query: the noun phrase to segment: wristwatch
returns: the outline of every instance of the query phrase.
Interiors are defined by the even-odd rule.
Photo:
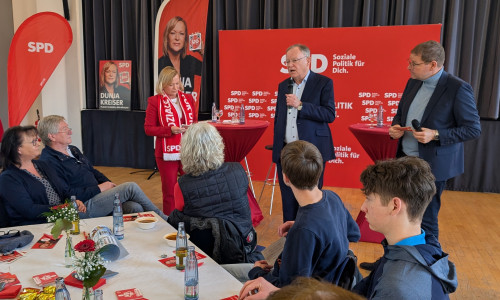
[[[298,108],[297,106],[297,110],[301,111],[299,110],[301,110],[303,106],[302,107],[302,102],[300,102]]]
[[[438,130],[435,130],[434,139],[435,140],[439,140],[439,134]]]

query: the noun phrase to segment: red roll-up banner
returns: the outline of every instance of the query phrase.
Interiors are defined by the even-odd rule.
[[[10,47],[8,61],[8,90],[9,126],[19,125],[38,95],[57,66],[71,45],[73,36],[71,28],[66,19],[57,13],[49,12],[42,12],[34,15],[25,20],[19,27],[14,36]]]
[[[204,46],[208,8],[208,0],[165,0],[159,9],[156,22],[155,35],[155,68],[157,71],[155,75],[155,83],[158,75],[165,66],[173,66],[180,74],[182,83],[184,88],[184,92],[192,94],[195,101],[196,112],[198,112],[201,81],[201,75],[204,50]]]
[[[311,70],[315,72],[329,77],[333,80],[337,119],[330,125],[337,159],[326,162],[324,186],[348,187],[355,188],[360,187],[359,176],[363,169],[373,162],[349,129],[350,125],[358,123],[369,123],[369,118],[382,104],[384,111],[384,122],[386,126],[391,123],[406,83],[410,75],[408,71],[408,59],[411,49],[419,43],[429,40],[440,41],[441,24],[428,25],[301,29],[254,30],[221,31],[219,35],[220,81],[220,107],[224,109],[226,117],[230,118],[233,107],[241,102],[245,104],[248,119],[260,119],[270,121],[271,125],[247,157],[253,179],[263,180],[271,162],[271,152],[264,149],[264,145],[273,144],[273,123],[278,83],[289,77],[285,62],[286,47],[298,43],[307,45],[311,51]]]

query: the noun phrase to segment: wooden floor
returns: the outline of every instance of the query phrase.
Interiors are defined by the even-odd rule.
[[[439,218],[440,226],[440,240],[443,250],[450,254],[450,260],[454,262],[457,269],[459,285],[457,291],[451,295],[450,299],[500,299],[500,260],[496,261],[500,254],[500,194],[444,191],[442,198],[442,207]],[[122,183],[128,181],[136,182],[156,205],[161,208],[161,190],[160,177],[157,172],[150,180],[146,179],[153,171],[148,170],[131,174],[135,169],[123,168],[97,167],[105,174],[116,183]],[[271,195],[271,187],[266,186],[260,205],[265,218],[257,228],[259,245],[267,246],[278,238],[277,229],[282,222],[281,201],[279,189],[275,191],[272,215],[268,215]],[[325,187],[339,195],[355,219],[365,198],[359,189],[333,188]],[[358,257],[359,262],[366,261],[370,262],[374,261],[382,255],[382,247],[377,244],[360,242],[351,244],[351,248]],[[262,187],[262,182],[254,181],[255,192],[258,196]],[[362,271],[364,276],[369,273]]]

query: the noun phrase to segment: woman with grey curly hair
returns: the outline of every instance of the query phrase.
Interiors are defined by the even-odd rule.
[[[190,127],[181,140],[181,152],[180,157],[184,172],[194,176],[198,176],[211,170],[215,170],[222,166],[224,162],[224,144],[222,138],[215,127],[207,123],[198,123]]]
[[[216,128],[208,123],[201,123],[191,125],[183,135],[181,142],[181,150],[180,157],[185,175],[181,176],[174,190],[175,208],[169,218],[169,223],[176,227],[179,221],[186,222],[186,228],[188,232],[195,227],[200,230],[190,232],[191,240],[215,260],[219,263],[227,263],[248,262],[254,254],[256,242],[256,233],[252,226],[251,214],[247,195],[248,183],[248,178],[241,164],[236,162],[224,162],[224,144],[222,138]],[[221,253],[223,248],[225,253]]]

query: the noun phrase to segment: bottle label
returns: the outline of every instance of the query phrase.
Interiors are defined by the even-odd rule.
[[[185,289],[185,299],[198,299],[199,293],[199,289],[198,282],[197,282],[194,280],[188,280],[190,281],[186,282]],[[194,282],[189,282],[192,281]]]
[[[176,249],[176,268],[180,270],[183,270],[185,267],[185,258],[187,255],[187,249],[185,248],[180,248]]]

